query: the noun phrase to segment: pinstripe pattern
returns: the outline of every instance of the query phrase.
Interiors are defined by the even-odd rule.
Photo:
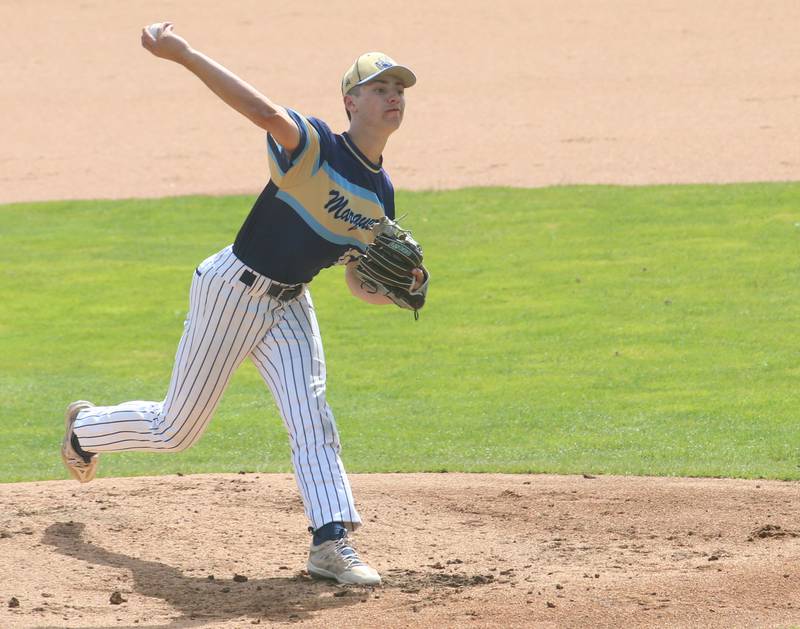
[[[289,436],[296,478],[309,522],[315,529],[331,521],[342,521],[354,529],[361,524],[340,456],[340,443],[334,418],[326,400],[326,375],[323,348],[311,298],[307,290],[290,302],[282,303],[265,294],[270,281],[259,274],[250,288],[238,280],[242,271],[251,269],[238,260],[229,247],[201,263],[194,275],[190,292],[190,307],[178,349],[167,395],[163,402],[133,401],[113,406],[88,408],[79,414],[74,429],[83,449],[92,452],[149,451],[177,452],[190,447],[199,439],[210,421],[232,374],[245,358],[250,356],[271,391],[280,411]]]

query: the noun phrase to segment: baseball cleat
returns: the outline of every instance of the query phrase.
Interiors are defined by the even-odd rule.
[[[381,577],[375,570],[361,560],[346,536],[338,540],[330,540],[318,545],[311,544],[307,566],[307,570],[312,576],[337,580],[339,584],[368,585],[381,585]]]
[[[95,476],[98,463],[98,454],[79,454],[73,443],[73,425],[80,411],[95,406],[89,401],[75,401],[68,406],[65,415],[65,434],[61,448],[62,459],[71,476],[82,483],[90,482]]]

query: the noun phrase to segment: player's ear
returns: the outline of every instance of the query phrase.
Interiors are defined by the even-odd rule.
[[[344,96],[344,103],[346,111],[352,113],[356,111],[357,107],[353,97],[350,93]]]

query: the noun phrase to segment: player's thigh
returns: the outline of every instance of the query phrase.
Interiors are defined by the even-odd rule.
[[[282,318],[255,348],[252,354],[253,361],[272,392],[285,419],[290,415],[307,415],[320,419],[330,415],[326,399],[326,368],[322,341],[311,299],[307,292],[285,305]]]

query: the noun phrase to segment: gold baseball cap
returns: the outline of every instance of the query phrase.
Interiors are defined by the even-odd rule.
[[[355,62],[345,73],[342,80],[342,96],[346,95],[348,91],[354,87],[365,83],[383,74],[388,74],[400,78],[405,88],[413,86],[416,82],[416,77],[410,69],[397,63],[382,52],[367,52],[358,57]]]

